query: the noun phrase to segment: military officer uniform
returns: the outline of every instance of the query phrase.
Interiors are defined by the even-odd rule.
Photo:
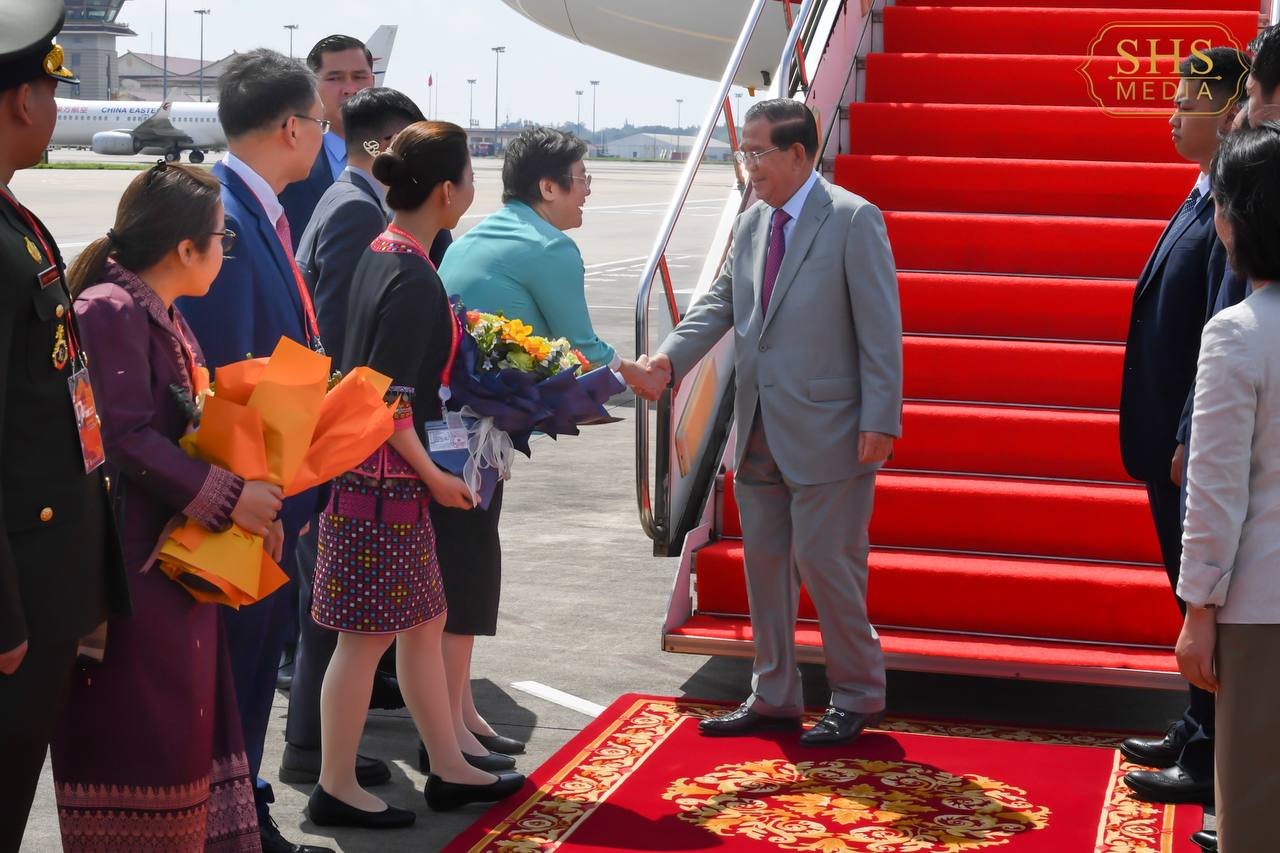
[[[102,468],[100,434],[88,384],[80,373],[90,355],[80,350],[60,255],[49,231],[0,182],[0,515],[0,652],[10,652],[26,641],[29,649],[14,674],[0,677],[0,851],[18,850],[50,738],[73,673],[82,637],[100,632],[107,618],[128,610],[128,592]],[[62,0],[0,0],[0,93],[47,75],[61,81],[78,82],[62,65],[62,50],[51,43],[66,16]]]

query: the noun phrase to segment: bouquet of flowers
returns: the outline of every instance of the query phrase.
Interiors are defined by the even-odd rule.
[[[588,360],[564,338],[553,339],[532,335],[533,328],[518,319],[508,320],[500,314],[465,311],[465,324],[479,351],[478,369],[484,372],[511,369],[531,374],[538,380],[548,379],[564,371],[581,374],[589,364]]]

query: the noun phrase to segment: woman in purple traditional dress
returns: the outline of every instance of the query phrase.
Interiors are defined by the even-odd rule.
[[[282,539],[279,523],[280,489],[264,482],[247,482],[221,468],[190,458],[177,444],[197,418],[196,401],[209,382],[199,344],[173,303],[177,297],[206,294],[235,235],[225,230],[218,182],[202,170],[162,163],[137,177],[124,192],[113,228],[80,256],[69,273],[80,328],[93,357],[89,365],[105,442],[113,500],[133,603],[133,615],[108,624],[104,660],[79,669],[51,752],[64,851],[144,851],[237,853],[260,850],[258,823],[218,607],[201,603],[154,565],[171,522],[186,516],[215,531],[235,524],[265,537],[277,555]]]

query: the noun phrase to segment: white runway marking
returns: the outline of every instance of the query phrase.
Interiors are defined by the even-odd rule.
[[[604,711],[605,707],[573,695],[534,681],[513,682],[512,687],[521,691],[593,718],[597,717]]]

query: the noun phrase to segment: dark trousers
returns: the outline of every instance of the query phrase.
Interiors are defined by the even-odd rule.
[[[1190,703],[1181,724],[1190,738],[1177,763],[1186,772],[1197,778],[1203,778],[1213,775],[1213,748],[1215,695],[1189,684]],[[1180,488],[1170,481],[1159,483],[1147,483],[1147,491],[1163,560],[1172,589],[1176,592],[1182,555],[1182,494]],[[1186,606],[1180,599],[1176,599],[1180,610],[1185,613]]]
[[[75,664],[78,640],[44,641],[38,639],[30,641],[29,650],[17,671],[11,676],[0,675],[0,762],[0,853],[16,853],[20,846],[50,741],[67,697]]]
[[[251,777],[256,780],[255,796],[260,822],[269,816],[269,803],[273,801],[272,788],[259,778],[267,729],[273,702],[280,657],[292,634],[294,619],[294,599],[288,593],[290,583],[263,600],[237,610],[221,608],[225,626],[246,752],[249,760]],[[286,521],[286,541],[280,567],[296,582],[294,559],[297,537]]]

